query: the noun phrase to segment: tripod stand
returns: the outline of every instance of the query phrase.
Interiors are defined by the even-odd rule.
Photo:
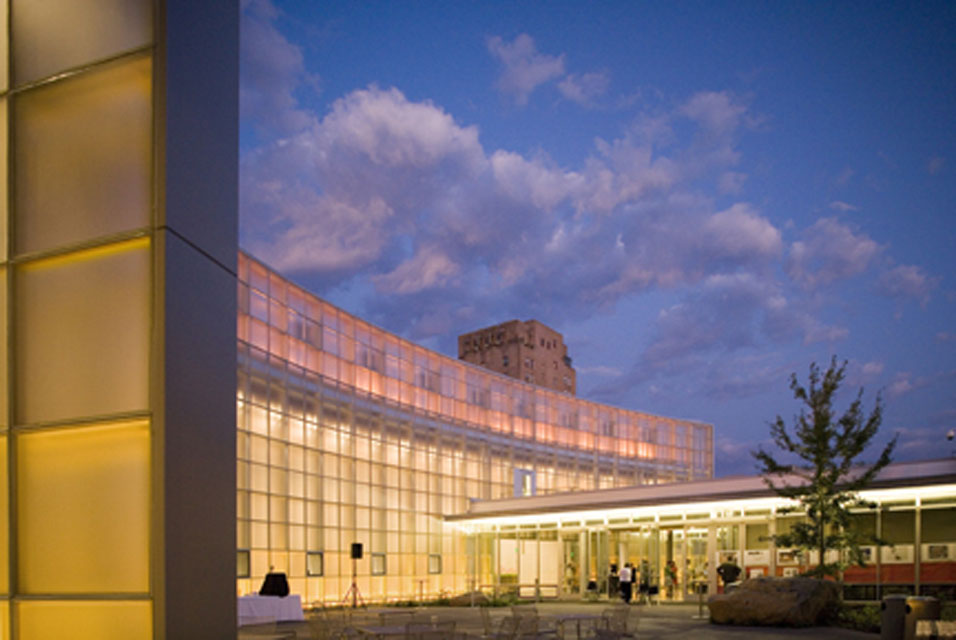
[[[347,606],[351,596],[351,605],[353,609],[358,607],[358,602],[361,602],[363,607],[367,606],[358,588],[356,580],[357,570],[357,560],[354,556],[352,559],[352,583],[342,599],[342,604]]]

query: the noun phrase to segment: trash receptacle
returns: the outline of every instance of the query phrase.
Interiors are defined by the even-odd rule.
[[[904,633],[904,640],[915,640],[916,636],[916,628],[918,620],[938,620],[941,612],[941,608],[939,600],[933,597],[923,596],[910,596],[906,598]]]
[[[906,616],[906,603],[908,596],[901,594],[894,594],[883,597],[881,604],[881,640],[903,640],[904,636],[904,627]]]

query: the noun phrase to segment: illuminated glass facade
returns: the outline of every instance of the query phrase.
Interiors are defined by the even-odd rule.
[[[774,546],[769,536],[786,531],[803,516],[798,512],[783,511],[793,504],[772,494],[757,476],[684,483],[520,500],[508,499],[471,504],[468,512],[447,519],[468,533],[477,586],[488,593],[520,593],[523,597],[583,595],[591,580],[599,593],[607,594],[611,565],[621,567],[626,561],[634,565],[657,600],[696,602],[701,591],[714,594],[724,589],[715,569],[724,562],[741,567],[741,577],[796,575],[817,564],[818,553],[804,555]],[[864,567],[850,566],[843,575],[846,600],[877,600],[891,593],[930,595],[945,600],[956,600],[956,459],[894,464],[886,468],[861,496],[876,507],[854,511],[850,525],[859,532],[884,539],[888,545],[863,547],[868,560]],[[828,563],[840,559],[831,554]]]
[[[302,290],[249,256],[239,254],[238,504],[239,593],[255,591],[270,567],[289,573],[291,588],[307,602],[341,600],[351,582],[350,545],[362,542],[365,556],[357,563],[358,587],[367,600],[405,599],[466,591],[471,579],[465,536],[442,521],[444,515],[465,512],[470,502],[533,492],[541,494],[710,478],[713,472],[712,426],[610,407],[535,386],[435,353],[373,326]]]
[[[238,9],[219,2],[197,10],[181,0],[45,0],[1,0],[0,5],[0,638],[35,640],[65,638],[235,637],[235,603],[231,595],[235,511],[232,507],[234,456],[212,453],[201,444],[208,439],[229,450],[234,436],[234,296],[236,201],[223,189],[194,188],[181,178],[200,165],[212,176],[236,182],[237,114],[230,117],[237,101]],[[198,368],[213,382],[204,389],[183,390],[180,381],[186,360],[197,356],[194,338],[208,345],[205,356],[217,350],[219,360]],[[206,528],[185,544],[177,535],[194,513],[206,513]],[[206,137],[187,134],[190,119],[216,115]],[[198,296],[187,335],[184,308],[190,296]],[[220,609],[202,619],[191,599]],[[222,34],[214,39],[200,32],[194,21]],[[185,492],[188,482],[204,484],[203,494]],[[187,584],[182,578],[199,566],[203,575]],[[190,452],[194,449],[205,458],[198,469]],[[194,397],[202,393],[206,407],[197,411]],[[211,243],[197,225],[222,239]],[[231,292],[207,297],[209,289]]]

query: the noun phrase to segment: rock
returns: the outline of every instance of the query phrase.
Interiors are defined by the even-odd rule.
[[[804,577],[782,578],[760,577],[743,581],[732,593],[713,595],[707,600],[712,622],[719,624],[766,626],[811,626],[824,623],[826,618],[839,603],[839,587],[835,582]]]

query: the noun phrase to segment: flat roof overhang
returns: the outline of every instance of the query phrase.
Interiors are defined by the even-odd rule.
[[[641,485],[608,489],[472,502],[467,513],[444,516],[447,522],[464,522],[507,517],[557,515],[570,512],[590,512],[683,504],[708,503],[779,497],[767,486],[761,476],[733,476],[719,479],[655,485]],[[886,467],[871,484],[867,491],[952,485],[956,495],[956,458],[896,463]],[[793,484],[800,484],[795,477]]]

